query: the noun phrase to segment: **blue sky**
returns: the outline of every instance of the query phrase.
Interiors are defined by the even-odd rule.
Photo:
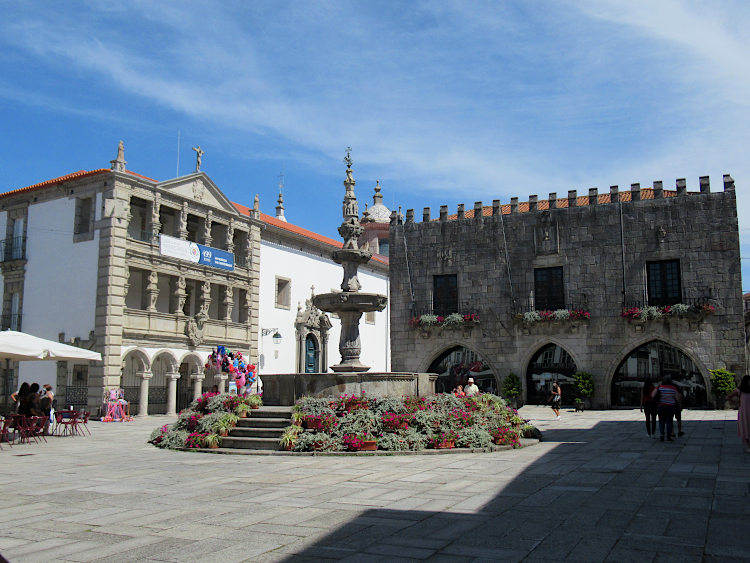
[[[202,168],[232,200],[249,205],[258,192],[263,212],[274,214],[279,172],[285,173],[285,212],[290,221],[334,238],[340,221],[344,149],[351,145],[359,202],[370,201],[376,178],[381,182],[386,205],[418,210],[462,203],[538,195],[619,186],[662,180],[672,190],[676,178],[687,177],[689,190],[697,190],[699,175],[710,175],[714,191],[722,189],[721,174],[730,173],[736,180],[743,254],[750,259],[750,164],[748,157],[750,137],[750,2],[607,1],[429,2],[19,2],[0,0],[4,16],[0,22],[0,184],[3,192],[77,170],[108,167],[122,138],[129,169],[162,181],[177,175],[178,142],[181,175],[193,170],[195,157],[190,147],[199,144],[205,151]],[[745,292],[750,290],[750,260],[743,260]]]

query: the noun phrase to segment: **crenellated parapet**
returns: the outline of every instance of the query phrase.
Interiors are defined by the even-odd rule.
[[[441,205],[438,218],[433,218],[431,208],[425,207],[422,212],[422,222],[464,220],[470,219],[477,220],[487,217],[563,209],[581,208],[618,203],[630,203],[686,197],[703,197],[711,194],[709,176],[700,176],[699,181],[699,192],[688,192],[685,178],[675,179],[675,190],[665,190],[662,181],[654,181],[652,187],[643,187],[638,183],[631,184],[629,191],[620,191],[617,185],[610,186],[609,193],[599,193],[598,188],[590,188],[587,195],[578,195],[577,190],[569,190],[567,196],[558,198],[557,193],[551,192],[546,200],[540,200],[536,194],[528,196],[528,201],[520,202],[518,197],[511,197],[509,203],[501,204],[499,199],[493,200],[492,205],[486,206],[481,202],[475,202],[472,208],[467,210],[465,204],[458,204],[456,214],[449,214],[448,205]],[[723,177],[723,192],[734,192],[735,186],[733,178],[726,173]],[[394,211],[391,215],[391,224],[401,224],[405,221],[401,214]],[[415,210],[407,209],[405,223],[415,223]]]

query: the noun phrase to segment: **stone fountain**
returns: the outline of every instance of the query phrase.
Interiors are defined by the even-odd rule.
[[[356,372],[365,372],[371,369],[360,362],[361,344],[359,330],[359,325],[362,314],[366,312],[381,311],[385,308],[388,299],[384,295],[360,292],[361,285],[358,279],[358,266],[368,263],[372,256],[371,252],[359,248],[358,239],[365,229],[360,225],[358,203],[354,191],[355,181],[352,175],[350,149],[347,149],[347,155],[344,161],[347,166],[344,184],[346,190],[343,202],[343,221],[338,230],[344,241],[342,249],[333,252],[333,258],[335,262],[342,265],[344,271],[341,291],[316,295],[312,303],[322,311],[338,314],[341,320],[341,333],[339,347],[341,362],[330,367],[336,373]]]
[[[368,262],[372,256],[370,252],[359,248],[358,239],[365,229],[360,225],[358,205],[354,191],[355,181],[352,175],[350,149],[347,149],[347,155],[344,161],[347,166],[344,184],[346,190],[343,202],[343,221],[338,230],[344,241],[342,248],[333,252],[332,258],[343,267],[344,274],[340,292],[333,292],[314,296],[313,303],[316,308],[331,313],[337,313],[341,321],[341,333],[339,347],[341,358],[340,363],[330,367],[333,372],[311,373],[262,374],[264,405],[292,405],[302,396],[333,397],[343,394],[365,394],[370,397],[429,395],[434,393],[437,375],[425,373],[391,372],[369,372],[369,368],[360,362],[361,347],[359,323],[363,312],[383,311],[388,299],[383,295],[361,292],[361,285],[357,276],[359,266]]]

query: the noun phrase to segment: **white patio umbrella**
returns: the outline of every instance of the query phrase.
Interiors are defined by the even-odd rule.
[[[88,350],[41,338],[18,331],[7,330],[0,332],[0,359],[19,361],[36,361],[47,360],[51,361],[66,360],[94,360],[101,361],[101,354]]]

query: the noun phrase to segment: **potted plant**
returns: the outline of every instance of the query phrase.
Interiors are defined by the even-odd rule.
[[[303,422],[305,418],[305,415],[301,411],[295,410],[292,413],[292,424],[296,426],[301,427]]]
[[[252,394],[245,398],[245,400],[251,409],[259,409],[262,405],[262,397],[258,394]]]
[[[584,410],[584,404],[582,399],[576,396],[575,401],[575,408],[576,412],[583,412]]]
[[[205,435],[203,440],[205,447],[214,449],[219,447],[221,442],[221,438],[218,434],[214,433],[210,433]]]
[[[458,437],[457,433],[451,429],[444,432],[434,434],[428,438],[428,446],[434,449],[451,449],[455,447],[455,442]]]
[[[517,403],[517,397],[521,395],[522,391],[522,387],[520,379],[515,373],[511,372],[503,379],[503,396],[510,399],[512,407],[516,409]]]
[[[237,424],[239,420],[239,416],[233,412],[229,412],[225,414],[224,415],[222,419],[228,422],[230,427],[231,428],[235,427]]]
[[[283,449],[287,451],[291,451],[297,441],[301,427],[292,425],[286,428],[283,433],[280,440],[280,445]]]
[[[231,423],[225,418],[221,418],[215,427],[215,430],[218,435],[222,437],[226,437],[232,427]]]
[[[718,409],[724,409],[726,404],[724,397],[736,389],[735,374],[725,369],[721,368],[717,369],[709,370],[711,387],[712,391],[716,397],[716,405]]]
[[[251,409],[250,405],[244,402],[240,403],[235,406],[234,411],[240,418],[247,418],[249,409],[250,411]]]
[[[184,448],[195,449],[203,447],[205,434],[197,432],[193,432],[188,434],[185,440],[184,444]]]
[[[592,374],[583,371],[575,373],[575,383],[577,394],[581,397],[583,397],[585,401],[589,401],[594,392],[595,388]]]

